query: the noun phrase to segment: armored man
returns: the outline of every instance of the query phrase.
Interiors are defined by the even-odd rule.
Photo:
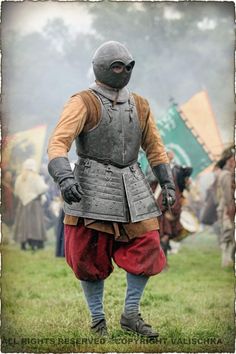
[[[48,171],[59,186],[64,201],[65,247],[66,260],[81,283],[91,315],[91,331],[100,335],[107,335],[107,328],[103,304],[103,295],[104,281],[113,270],[112,260],[127,273],[127,289],[123,314],[121,314],[120,323],[122,329],[150,337],[155,337],[159,334],[143,320],[139,312],[139,303],[149,277],[160,273],[165,265],[165,257],[160,245],[157,217],[161,214],[148,183],[137,162],[139,148],[143,147],[154,174],[161,185],[164,205],[173,205],[175,201],[175,188],[166,153],[147,101],[142,97],[134,93],[130,93],[126,86],[130,79],[135,62],[132,56],[123,44],[111,40],[101,45],[95,52],[92,63],[96,81],[86,90],[73,95],[65,106],[60,119],[50,139],[48,148],[49,160]],[[78,156],[78,160],[72,172],[67,155],[74,140]]]

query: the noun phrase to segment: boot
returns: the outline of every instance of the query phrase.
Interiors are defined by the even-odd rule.
[[[155,331],[154,331],[150,325],[144,322],[144,321],[141,316],[141,314],[138,314],[137,316],[130,318],[125,317],[125,315],[123,314],[121,315],[120,324],[122,329],[126,331],[130,331],[138,334],[139,335],[149,337],[157,337],[160,335]]]
[[[91,331],[92,333],[97,335],[100,336],[104,336],[108,335],[106,323],[106,321],[107,320],[104,319],[100,320],[100,321],[96,323],[91,326]]]

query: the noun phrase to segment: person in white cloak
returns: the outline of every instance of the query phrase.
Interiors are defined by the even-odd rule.
[[[18,199],[18,203],[13,231],[13,237],[16,242],[21,244],[21,250],[26,250],[29,245],[32,250],[34,250],[44,247],[44,243],[46,239],[46,228],[45,230],[42,202],[42,198],[48,188],[43,179],[37,172],[35,159],[27,159],[23,164],[21,174],[16,179],[14,191],[15,194]]]

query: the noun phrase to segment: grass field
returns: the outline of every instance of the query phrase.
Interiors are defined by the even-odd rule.
[[[23,252],[15,245],[7,245],[2,247],[2,326],[1,330],[2,346],[2,352],[55,352],[59,353],[84,352],[207,352],[234,352],[234,274],[232,269],[220,269],[220,254],[215,235],[206,231],[190,237],[185,240],[179,253],[169,257],[170,269],[157,276],[151,278],[148,284],[141,303],[141,309],[144,319],[150,322],[160,333],[158,340],[152,342],[132,335],[125,334],[119,327],[119,320],[123,307],[126,286],[125,279],[125,272],[120,269],[116,268],[105,284],[105,308],[109,329],[109,337],[102,339],[91,336],[89,330],[89,316],[80,286],[64,259],[54,258],[54,249],[52,240],[46,249],[33,253],[31,251]]]

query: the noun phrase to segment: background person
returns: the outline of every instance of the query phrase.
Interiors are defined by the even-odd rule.
[[[173,165],[172,169],[176,191],[176,199],[175,203],[171,209],[171,212],[165,208],[163,208],[162,213],[160,217],[160,232],[161,244],[167,258],[168,251],[171,249],[170,244],[170,240],[174,240],[175,238],[179,236],[183,228],[180,220],[182,208],[184,204],[184,198],[183,193],[185,189],[189,188],[190,182],[190,177],[193,170],[191,167],[184,167],[177,165]],[[161,194],[157,202],[161,203],[162,199]]]
[[[16,242],[21,243],[21,250],[26,250],[28,244],[33,250],[45,247],[44,246],[44,242],[46,239],[46,231],[45,229],[43,211],[41,201],[41,197],[44,195],[48,188],[43,179],[36,171],[36,162],[32,159],[27,159],[23,164],[21,174],[16,179],[14,191],[15,195],[18,199],[18,206],[17,206],[15,222],[13,229],[13,236]]]
[[[218,204],[217,211],[218,221],[220,229],[220,245],[222,257],[221,263],[222,267],[233,266],[235,248],[234,231],[235,202],[234,200],[235,182],[235,151],[234,147],[230,147],[223,152],[221,158],[217,164],[221,170],[217,177],[217,196]]]
[[[200,214],[200,222],[204,225],[208,225],[212,227],[214,231],[214,232],[217,236],[218,243],[220,244],[220,227],[218,218],[217,213],[218,202],[217,193],[218,177],[221,173],[221,169],[218,165],[218,163],[216,163],[213,169],[214,179],[213,181],[208,188],[206,192],[205,199],[203,205],[203,207]]]

